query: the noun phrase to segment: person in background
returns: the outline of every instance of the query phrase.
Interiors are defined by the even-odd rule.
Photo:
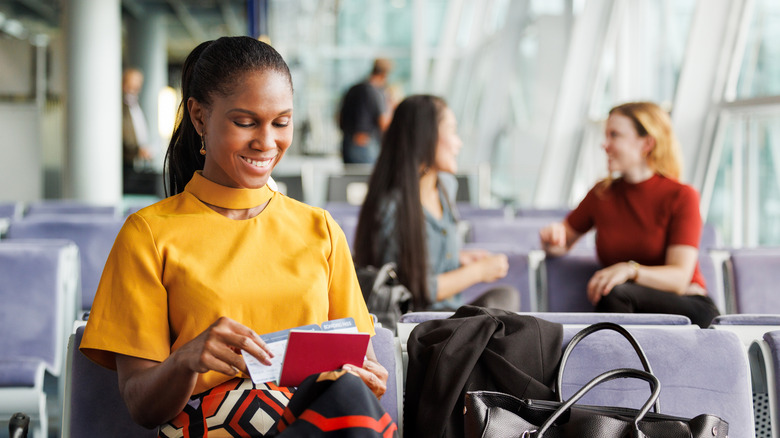
[[[122,112],[123,171],[133,171],[137,160],[147,161],[152,158],[148,143],[149,139],[148,126],[143,112],[139,104],[138,98],[143,86],[144,76],[139,69],[130,67],[123,71],[122,82],[123,101]]]
[[[381,151],[370,179],[368,192],[360,213],[355,242],[355,261],[357,266],[380,266],[389,262],[397,263],[399,279],[412,292],[415,309],[455,309],[465,304],[460,292],[479,282],[492,282],[507,276],[508,262],[506,255],[477,250],[460,250],[454,197],[458,188],[454,174],[457,170],[456,158],[462,145],[454,115],[441,98],[428,95],[416,95],[404,99],[398,106],[383,139]],[[470,304],[514,311],[520,310],[519,292],[512,287],[500,286],[486,292]]]
[[[119,389],[135,422],[150,428],[160,426],[159,436],[263,436],[274,431],[286,405],[296,402],[296,388],[279,387],[271,383],[252,383],[241,350],[268,366],[273,353],[258,335],[351,316],[361,332],[374,334],[373,322],[365,306],[344,233],[328,213],[272,191],[267,184],[271,173],[291,144],[293,132],[293,85],[287,64],[271,46],[249,37],[225,37],[198,45],[185,60],[182,77],[182,98],[177,124],[166,157],[170,197],[130,215],[117,238],[105,267],[80,348],[89,358],[118,372]],[[370,344],[362,368],[346,365],[336,381],[351,383],[348,402],[333,408],[381,409],[377,399],[385,392],[388,376]]]
[[[386,129],[390,119],[390,113],[385,90],[388,76],[392,68],[391,62],[386,59],[376,59],[369,77],[365,80],[352,86],[343,97],[339,114],[339,126],[343,134],[342,147],[342,156],[344,164],[369,164],[374,163],[379,151],[382,132]]]
[[[611,176],[597,183],[563,222],[551,224],[540,230],[540,240],[547,254],[554,256],[565,254],[581,236],[592,228],[596,228],[596,248],[598,257],[604,268],[594,274],[587,286],[588,299],[599,312],[682,314],[694,323],[706,328],[719,311],[707,294],[706,285],[698,264],[698,248],[702,227],[698,194],[695,189],[680,182],[681,164],[680,149],[668,114],[655,104],[646,101],[622,104],[610,110],[606,126],[604,147]]]

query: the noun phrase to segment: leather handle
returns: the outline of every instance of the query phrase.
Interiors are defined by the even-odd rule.
[[[638,424],[657,401],[660,393],[660,382],[652,373],[634,369],[623,368],[608,371],[596,377],[581,388],[568,400],[555,411],[540,427],[537,432],[531,432],[530,437],[535,438],[541,438],[557,419],[588,392],[596,386],[602,383],[619,378],[635,378],[647,381],[650,385],[651,391],[651,395],[639,411],[633,421],[635,433],[639,431]]]
[[[591,325],[576,333],[569,343],[563,353],[559,367],[556,383],[556,390],[559,403],[563,402],[562,397],[562,384],[565,365],[572,351],[576,346],[580,342],[589,335],[598,331],[605,330],[611,330],[618,333],[628,340],[637,354],[643,366],[645,372],[653,374],[651,367],[645,353],[638,342],[628,330],[618,324],[610,322],[599,322]],[[660,413],[660,403],[657,399],[654,406],[654,411]]]

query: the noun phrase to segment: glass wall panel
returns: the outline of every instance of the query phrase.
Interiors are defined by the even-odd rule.
[[[780,2],[773,0],[756,0],[754,3],[753,14],[748,32],[747,41],[739,77],[737,92],[737,98],[745,98],[780,95]]]
[[[726,245],[731,247],[780,246],[780,115],[752,115],[748,113],[742,113],[728,118],[721,137],[722,148],[707,221],[715,226]]]
[[[601,146],[604,139],[603,126],[609,111],[614,106],[628,101],[647,100],[658,103],[663,108],[671,111],[696,1],[692,0],[662,0],[652,1],[621,2],[616,9],[617,23],[610,24],[618,26],[612,39],[608,39],[600,64],[599,78],[596,83],[596,88],[585,125],[569,202],[574,206],[595,182],[606,176],[606,159]]]

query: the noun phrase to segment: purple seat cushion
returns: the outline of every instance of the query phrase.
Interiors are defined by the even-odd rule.
[[[0,359],[0,387],[27,387],[31,388],[35,386],[37,378],[42,375],[45,364],[42,360],[38,359],[19,357],[20,358]]]
[[[71,392],[69,401],[71,407],[70,416],[70,436],[77,437],[101,436],[121,438],[146,437],[152,438],[157,436],[156,430],[149,430],[137,424],[132,420],[125,404],[119,392],[116,372],[102,367],[92,362],[78,350],[84,330],[83,326],[78,328],[74,338],[74,348],[68,353],[72,356],[73,362],[70,376],[71,382]]]
[[[629,328],[646,353],[654,373],[661,382],[660,406],[662,413],[690,418],[703,413],[717,415],[730,424],[730,436],[753,437],[752,389],[750,385],[750,373],[746,353],[738,337],[732,331],[659,327],[655,328]],[[565,368],[563,383],[563,394],[566,399],[597,375],[610,369],[622,367],[641,368],[641,364],[630,344],[617,333],[602,331],[589,336],[575,348]],[[597,387],[583,398],[582,404],[614,406],[640,407],[650,394],[647,382],[630,379],[620,379]],[[568,344],[577,329],[564,328],[564,345]]]
[[[529,261],[527,252],[518,252],[511,245],[503,244],[475,243],[465,245],[465,248],[485,249],[494,253],[501,253],[506,255],[508,259],[509,267],[507,275],[503,278],[491,283],[478,283],[466,289],[462,293],[465,302],[469,303],[476,299],[481,295],[488,290],[503,285],[513,286],[519,292],[520,296],[521,310],[526,311],[536,311],[538,308],[536,301],[536,297],[532,295],[531,291],[529,267]]]
[[[748,249],[732,250],[730,258],[734,281],[733,288],[734,297],[736,301],[738,313],[763,314],[780,314],[780,296],[777,292],[777,286],[780,282],[780,248],[761,248],[757,249]]]
[[[62,310],[64,305],[59,286],[60,251],[56,247],[47,245],[37,245],[33,243],[19,244],[0,242],[0,301],[0,334],[0,359],[14,360],[18,358],[34,358],[44,361],[52,370],[58,362],[58,344],[64,340],[60,337],[61,329],[64,325]]]
[[[64,215],[42,215],[11,222],[8,232],[8,239],[31,238],[48,239],[55,238],[71,240],[78,246],[79,250],[81,265],[82,302],[80,304],[82,309],[90,309],[104,266],[115,239],[125,220],[108,216]]]
[[[546,290],[547,310],[551,312],[586,312],[593,311],[593,307],[587,299],[587,284],[592,276],[601,266],[593,252],[573,252],[567,255],[559,257],[547,257],[543,263],[546,283]]]
[[[376,334],[372,339],[372,344],[378,360],[386,369],[388,374],[387,390],[380,400],[380,402],[383,407],[397,424],[399,415],[398,408],[398,401],[396,371],[395,345],[393,333],[388,329],[377,327]]]
[[[591,324],[604,321],[630,325],[690,325],[690,321],[687,317],[680,315],[654,314],[633,314],[580,312],[519,312],[519,314],[534,316],[548,321],[563,324]],[[433,319],[442,319],[450,317],[454,312],[413,312],[402,315],[399,321],[405,323],[419,323]]]
[[[727,315],[720,315],[714,318],[711,325],[736,325],[743,326],[741,325],[766,326],[780,326],[780,315],[771,314],[729,314]]]

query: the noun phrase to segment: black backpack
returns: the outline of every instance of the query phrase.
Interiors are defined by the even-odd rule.
[[[398,320],[401,315],[411,310],[412,294],[405,286],[401,284],[396,273],[396,264],[391,262],[377,268],[373,266],[361,267],[356,268],[358,278],[363,296],[370,313],[374,314],[383,327],[389,329],[395,333]]]

